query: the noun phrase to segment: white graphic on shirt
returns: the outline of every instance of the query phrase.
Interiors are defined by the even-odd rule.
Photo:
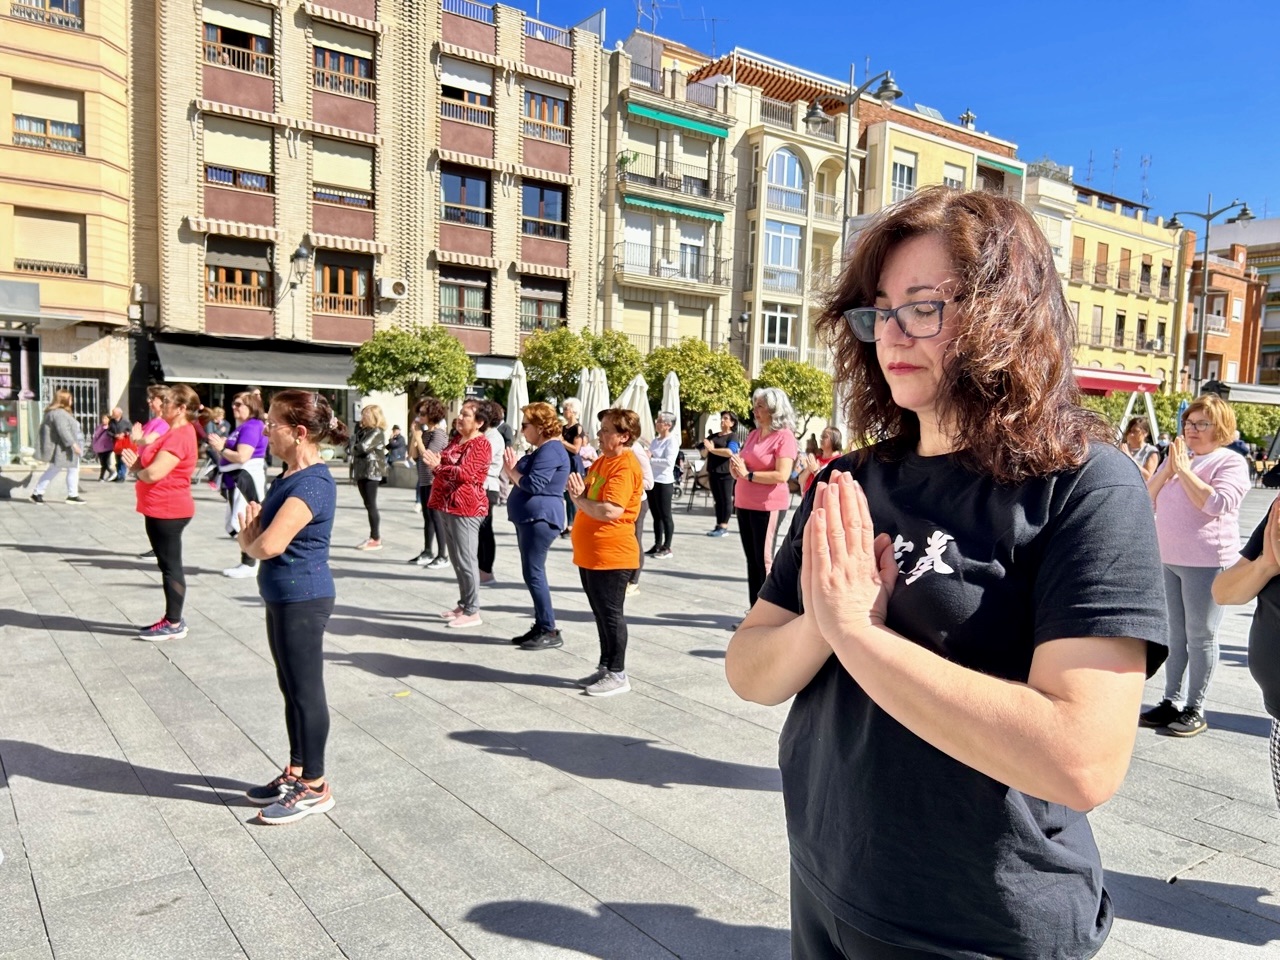
[[[906,540],[901,534],[897,534],[893,543],[894,558],[898,565],[899,572],[901,572],[903,567],[902,559],[905,554],[915,550],[915,542]]]
[[[940,531],[936,531],[929,536],[925,546],[925,556],[917,560],[906,580],[905,584],[911,584],[928,572],[932,571],[943,574],[951,574],[955,572],[953,568],[943,561],[943,555],[949,543],[954,541],[954,537]]]

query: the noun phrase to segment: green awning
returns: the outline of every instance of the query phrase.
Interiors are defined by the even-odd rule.
[[[626,205],[669,213],[685,217],[707,220],[720,223],[724,218],[722,213],[694,208],[681,205],[660,202],[637,197],[627,196],[625,200]]]
[[[1025,176],[1025,171],[1017,167],[989,158],[979,156],[976,162],[980,165],[1000,170],[1019,177]]]
[[[627,107],[629,113],[676,126],[700,132],[719,138],[727,138],[728,128],[707,123],[648,107],[632,102],[628,102]]]

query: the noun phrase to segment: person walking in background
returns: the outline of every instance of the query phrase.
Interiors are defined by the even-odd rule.
[[[719,422],[720,431],[709,435],[700,445],[705,457],[705,470],[714,505],[715,525],[706,535],[714,537],[727,536],[729,522],[733,507],[733,496],[734,478],[730,471],[729,458],[738,454],[740,447],[734,436],[738,423],[738,417],[729,410],[721,411]]]
[[[1160,452],[1151,441],[1150,428],[1146,417],[1136,416],[1129,419],[1121,445],[1122,449],[1138,467],[1145,482],[1151,479],[1160,463]]]
[[[380,516],[377,504],[378,489],[386,472],[386,421],[380,407],[370,403],[361,410],[360,425],[352,439],[352,476],[356,481],[361,498],[366,510],[370,531],[367,539],[356,548],[367,551],[381,550],[382,546],[380,534]]]
[[[477,556],[480,525],[490,506],[484,487],[491,459],[491,447],[484,434],[489,425],[488,412],[479,401],[466,401],[455,421],[457,432],[439,454],[427,451],[424,456],[435,475],[427,507],[443,513],[448,550],[460,591],[458,603],[452,611],[442,614],[449,628],[462,629],[481,625],[478,594],[479,576]]]
[[[190,487],[198,456],[198,447],[193,423],[201,402],[191,386],[179,384],[165,390],[161,405],[167,428],[137,452],[126,451],[123,455],[129,469],[136,473],[136,510],[143,515],[146,533],[161,574],[165,605],[165,616],[138,634],[138,639],[151,640],[181,639],[187,635],[187,625],[183,617],[186,589],[182,558],[182,534],[196,511]]]
[[[49,463],[29,497],[36,504],[44,504],[44,494],[54,477],[65,470],[67,495],[65,503],[82,506],[86,501],[79,496],[79,468],[84,442],[81,429],[73,414],[73,396],[68,390],[57,390],[44,412],[39,429],[37,457]]]
[[[92,436],[91,448],[99,463],[99,473],[98,482],[110,482],[113,478],[111,458],[114,447],[114,438],[111,432],[111,418],[109,414],[102,414],[99,424]]]
[[[325,770],[325,755],[330,719],[323,676],[323,639],[337,594],[328,561],[337,494],[335,480],[321,456],[320,443],[346,444],[349,433],[321,394],[291,388],[274,394],[266,420],[271,453],[286,465],[260,506],[249,503],[240,524],[239,542],[242,550],[259,563],[258,589],[266,607],[266,634],[284,701],[289,760],[278,777],[266,784],[246,790],[246,799],[263,808],[256,819],[263,824],[280,825],[332,809],[335,803]]]
[[[639,417],[633,411],[613,408],[604,411],[598,431],[598,456],[585,477],[570,473],[566,489],[579,514],[572,535],[573,557],[597,627],[600,646],[600,661],[596,671],[578,682],[589,696],[611,696],[631,691],[625,661],[628,636],[624,607],[632,572],[640,566],[640,547],[634,532],[643,490],[643,475],[639,460],[629,451],[640,431]]]
[[[248,503],[262,503],[266,488],[266,459],[268,444],[263,417],[261,396],[248,390],[235,395],[231,404],[236,426],[224,437],[214,434],[207,436],[207,445],[218,454],[219,488],[226,505],[224,516],[224,529],[231,538],[238,538],[240,515],[244,514]],[[241,550],[239,564],[221,571],[225,577],[236,579],[250,578],[257,574],[258,562]]]
[[[534,622],[529,630],[510,641],[526,650],[539,650],[562,646],[563,639],[557,625],[546,573],[546,558],[550,547],[564,527],[564,496],[570,471],[570,456],[559,439],[563,430],[553,406],[543,402],[535,402],[522,408],[521,437],[534,449],[518,459],[514,448],[504,448],[504,473],[511,485],[506,507],[509,519],[515,527],[523,578],[534,604]]]
[[[1169,457],[1146,484],[1154,505],[1170,631],[1164,698],[1157,706],[1140,714],[1140,726],[1159,728],[1177,737],[1193,737],[1208,728],[1202,709],[1218,659],[1217,634],[1224,610],[1213,600],[1213,579],[1237,558],[1239,551],[1239,509],[1249,485],[1246,461],[1226,446],[1236,428],[1235,414],[1226,402],[1210,394],[1197,397],[1182,414],[1182,432],[1173,442]]]
[[[807,453],[802,459],[802,466],[798,478],[802,495],[807,493],[813,481],[823,468],[841,456],[842,448],[842,435],[839,429],[834,427],[828,427],[823,430],[815,452]]]
[[[435,474],[426,457],[428,453],[437,455],[444,450],[448,442],[448,436],[443,427],[447,409],[438,398],[430,397],[421,401],[416,408],[416,416],[409,443],[409,458],[415,463],[417,471],[417,495],[422,513],[424,536],[423,550],[407,562],[431,569],[437,569],[448,564],[447,540],[443,515],[429,506]]]
[[[133,449],[131,437],[133,423],[124,414],[122,408],[114,407],[111,412],[111,431],[113,439],[113,452],[115,459],[115,470],[114,479],[121,482],[125,481],[127,468],[121,456],[122,452],[126,449]]]
[[[561,403],[561,410],[564,421],[560,440],[570,457],[571,472],[580,475],[584,474],[585,468],[582,459],[582,449],[587,440],[586,435],[580,422],[581,402],[578,397],[568,397]],[[572,499],[566,491],[565,497],[566,511],[566,522],[562,537],[570,538],[576,513],[576,508]]]
[[[485,431],[485,437],[490,446],[491,458],[484,485],[484,489],[489,505],[478,532],[478,567],[480,584],[487,585],[496,582],[493,570],[496,557],[496,544],[493,526],[493,515],[500,498],[501,479],[504,463],[504,454],[507,444],[502,434],[494,427],[495,418],[499,419],[506,413],[497,401],[483,401],[489,424]]]
[[[756,427],[749,434],[740,453],[729,457],[731,473],[735,480],[734,499],[743,551],[747,562],[749,603],[753,606],[772,566],[782,514],[789,508],[791,494],[788,484],[798,452],[798,444],[794,435],[795,415],[786,393],[777,387],[759,388],[753,393],[753,411]]]
[[[649,493],[654,531],[654,544],[645,554],[655,559],[665,559],[673,556],[671,546],[674,530],[672,503],[676,482],[675,476],[676,460],[679,453],[679,438],[672,433],[675,422],[675,414],[663,410],[655,420],[655,439],[650,443],[648,452],[653,478],[653,486]]]

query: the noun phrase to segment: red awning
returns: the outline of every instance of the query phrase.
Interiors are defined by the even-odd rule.
[[[1080,389],[1087,392],[1099,392],[1105,394],[1116,392],[1138,392],[1155,393],[1161,385],[1161,381],[1145,374],[1122,371],[1075,367],[1074,373]]]

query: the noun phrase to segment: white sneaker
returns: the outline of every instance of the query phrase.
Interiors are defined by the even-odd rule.
[[[605,676],[585,688],[585,692],[588,696],[599,697],[606,697],[631,692],[628,676],[624,673],[607,672]]]
[[[422,507],[421,502],[415,502],[413,505],[414,513],[422,513]]]
[[[234,579],[242,579],[255,577],[258,569],[257,564],[252,565],[240,564],[237,566],[223,570],[222,574],[226,577]]]

